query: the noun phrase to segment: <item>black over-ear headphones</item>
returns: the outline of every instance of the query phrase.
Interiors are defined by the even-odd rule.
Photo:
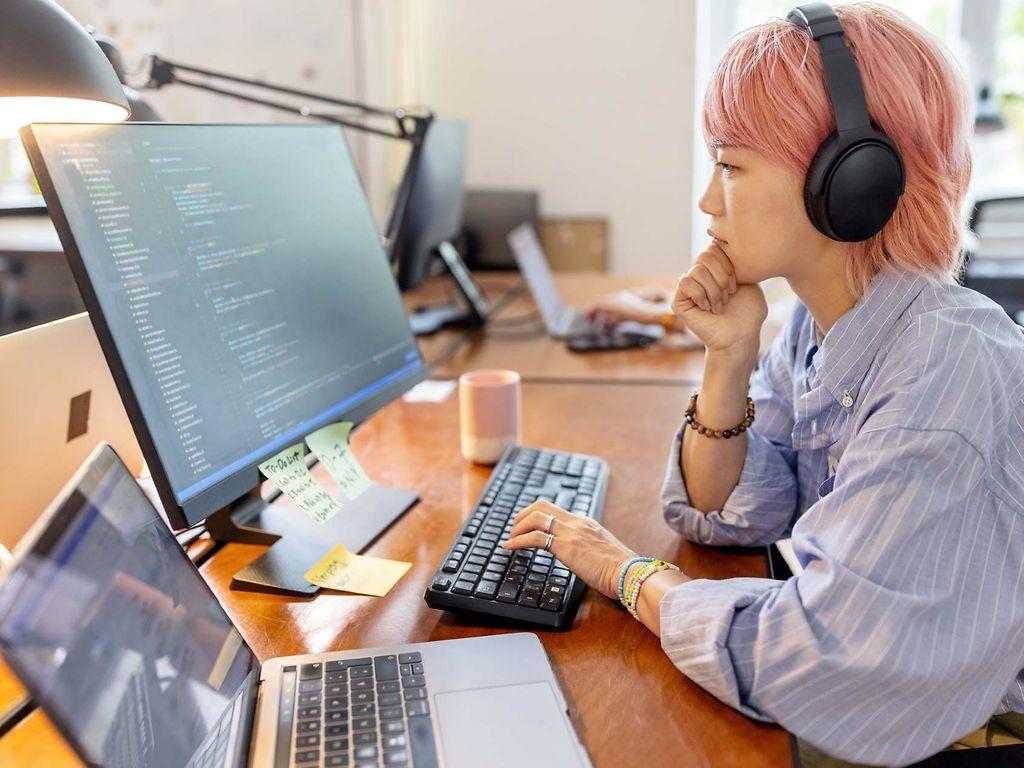
[[[826,86],[832,106],[837,128],[821,145],[810,163],[805,181],[804,196],[807,213],[816,228],[831,239],[844,242],[862,242],[880,231],[892,216],[904,188],[904,166],[898,149],[885,133],[870,120],[861,78],[852,52],[844,40],[845,32],[833,8],[828,3],[816,2],[799,6],[788,14],[788,21],[809,30],[820,51]]]

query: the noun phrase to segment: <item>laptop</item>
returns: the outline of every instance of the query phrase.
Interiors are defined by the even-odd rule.
[[[135,476],[144,468],[141,451],[87,313],[83,313],[0,337],[0,422],[3,426],[3,439],[0,443],[0,496],[3,500],[3,512],[0,516],[0,545],[12,549],[101,439],[111,443]]]
[[[539,640],[533,634],[510,634],[258,660],[110,445],[99,445],[19,545],[0,590],[0,646],[9,664],[85,764],[118,768],[202,768],[206,766],[277,768],[408,766],[412,768],[506,766],[590,766],[590,762],[571,725],[566,705]]]
[[[528,222],[517,227],[508,234],[507,239],[523,277],[538,307],[549,336],[561,339],[569,339],[582,336],[603,338],[609,335],[603,323],[590,320],[583,309],[566,306],[562,301],[542,247],[534,227]],[[641,346],[664,335],[664,329],[659,325],[651,325],[632,322],[622,322],[613,327],[614,335],[637,338],[636,346]]]

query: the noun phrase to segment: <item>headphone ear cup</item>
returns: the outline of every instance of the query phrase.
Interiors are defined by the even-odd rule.
[[[823,180],[828,177],[828,169],[834,160],[838,143],[838,136],[837,132],[831,132],[819,147],[809,164],[804,183],[804,201],[807,214],[811,222],[819,232],[833,239],[838,239],[830,226],[822,188]]]

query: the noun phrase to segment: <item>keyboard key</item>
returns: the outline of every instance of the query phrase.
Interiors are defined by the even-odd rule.
[[[371,657],[361,657],[353,659],[349,659],[345,661],[347,667],[356,667],[363,666],[365,667],[372,666],[373,661]]]
[[[476,596],[490,599],[494,598],[498,591],[498,581],[492,581],[484,580],[479,583],[474,592]]]
[[[349,747],[349,740],[346,738],[339,738],[335,739],[330,739],[324,743],[324,748],[325,752],[329,752],[348,751]]]
[[[320,753],[319,750],[306,750],[306,751],[295,752],[294,761],[295,763],[300,764],[315,762],[319,762]]]
[[[353,704],[360,704],[373,703],[375,700],[375,693],[371,690],[366,690],[362,691],[357,691],[352,693],[351,700]]]
[[[321,700],[321,696],[319,692],[300,694],[298,701],[299,706],[310,706],[319,704]]]
[[[377,747],[375,746],[365,746],[355,749],[353,757],[357,760],[373,759],[377,757],[378,753]]]
[[[299,693],[304,693],[316,691],[320,691],[322,687],[322,684],[320,680],[307,680],[299,683]]]
[[[541,596],[541,592],[539,588],[526,587],[523,591],[518,600],[519,604],[525,607],[529,607],[534,608],[538,606]]]
[[[318,747],[320,743],[320,734],[309,734],[307,735],[297,736],[295,739],[295,746],[298,748]]]
[[[420,699],[426,698],[426,688],[411,688],[405,690],[403,693],[405,700]]]
[[[319,732],[320,728],[320,724],[319,720],[308,720],[306,721],[298,722],[295,729],[297,733],[302,733]]]
[[[328,683],[347,683],[348,677],[347,670],[341,670],[337,671],[331,671],[327,672],[325,679]]]
[[[552,611],[556,611],[560,608],[562,601],[562,595],[550,595],[541,599],[539,607],[544,610]]]
[[[402,718],[402,709],[399,705],[394,707],[385,707],[381,709],[380,716],[382,720],[393,720]]]
[[[505,580],[498,591],[496,598],[499,602],[514,603],[519,591],[519,583],[511,580]]]
[[[471,594],[475,586],[473,582],[464,580],[460,580],[455,583],[451,590],[454,594],[462,594],[466,595]]]
[[[403,688],[420,688],[425,686],[425,680],[423,675],[410,675],[402,679]]]
[[[462,574],[470,574],[474,576],[479,576],[482,572],[484,568],[480,565],[468,564],[462,568]]]
[[[429,707],[427,701],[423,699],[407,701],[405,707],[406,715],[411,718],[424,716],[429,714]]]
[[[373,731],[360,731],[362,732],[355,733],[352,738],[352,744],[357,745],[376,744],[377,740],[377,734]]]
[[[376,706],[373,704],[360,704],[352,706],[352,713],[354,717],[362,717],[371,716],[376,714]]]
[[[432,589],[439,591],[443,591],[447,590],[451,583],[450,579],[441,577],[443,578],[437,578],[432,584]]]
[[[334,723],[347,721],[348,717],[348,709],[340,709],[331,711],[325,713],[324,717],[324,721],[330,723]]]
[[[398,671],[398,660],[396,655],[387,655],[385,656],[379,656],[374,658],[374,662],[375,676],[378,681],[397,680],[399,676]]]
[[[380,731],[383,736],[392,735],[404,733],[404,723],[401,721],[391,721],[382,723]]]
[[[373,673],[372,667],[368,666],[359,667],[353,668],[349,671],[350,677],[354,680],[358,678],[368,677],[372,677]]]
[[[458,571],[459,567],[459,562],[455,560],[448,560],[442,568],[443,571],[449,573],[454,573]]]
[[[372,678],[358,678],[352,682],[352,686],[351,687],[353,691],[372,690],[374,686],[374,682]]]
[[[323,663],[317,663],[303,664],[300,669],[300,680],[310,680],[322,678],[323,672]]]
[[[348,754],[336,754],[334,755],[328,755],[325,759],[325,765],[327,768],[346,767],[349,765]]]
[[[397,693],[387,694],[379,696],[378,704],[382,707],[399,705],[402,701],[402,695]],[[425,690],[423,689],[411,689],[414,690]]]
[[[424,674],[424,668],[422,663],[413,663],[412,666],[412,674],[419,675]]]
[[[404,749],[406,745],[406,739],[404,734],[384,737],[382,746],[385,751],[393,750]]]
[[[388,681],[377,684],[377,691],[382,694],[393,693],[400,691],[400,683],[397,681]]]
[[[377,721],[375,717],[358,717],[353,719],[352,724],[353,731],[370,730],[375,730],[377,726]]]
[[[409,720],[408,739],[413,760],[413,764],[418,768],[436,768],[438,764],[431,720],[429,717],[419,717]]]
[[[408,764],[408,759],[405,751],[395,752],[385,753],[383,762],[384,766],[403,766]]]
[[[332,711],[342,709],[346,709],[348,706],[348,697],[342,696],[332,697],[327,699],[324,705],[325,711]]]
[[[340,723],[327,725],[324,729],[324,735],[328,738],[340,736],[346,736],[348,733],[348,724],[347,723]]]

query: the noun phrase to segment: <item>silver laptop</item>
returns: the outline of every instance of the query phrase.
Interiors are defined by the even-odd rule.
[[[101,439],[112,444],[133,474],[138,475],[144,466],[141,451],[87,313],[83,313],[0,337],[0,423],[4,435],[0,441],[0,497],[4,503],[0,519],[0,545],[12,549]]]
[[[540,642],[533,634],[511,634],[258,660],[111,447],[101,443],[19,545],[0,591],[0,641],[5,659],[85,763],[116,768],[379,766],[473,766],[589,766],[589,761],[571,726],[564,700]]]
[[[528,287],[538,307],[549,335],[555,338],[564,338],[600,332],[605,329],[590,320],[582,309],[567,307],[562,301],[542,247],[534,227],[528,223],[523,223],[507,235],[507,240]]]

